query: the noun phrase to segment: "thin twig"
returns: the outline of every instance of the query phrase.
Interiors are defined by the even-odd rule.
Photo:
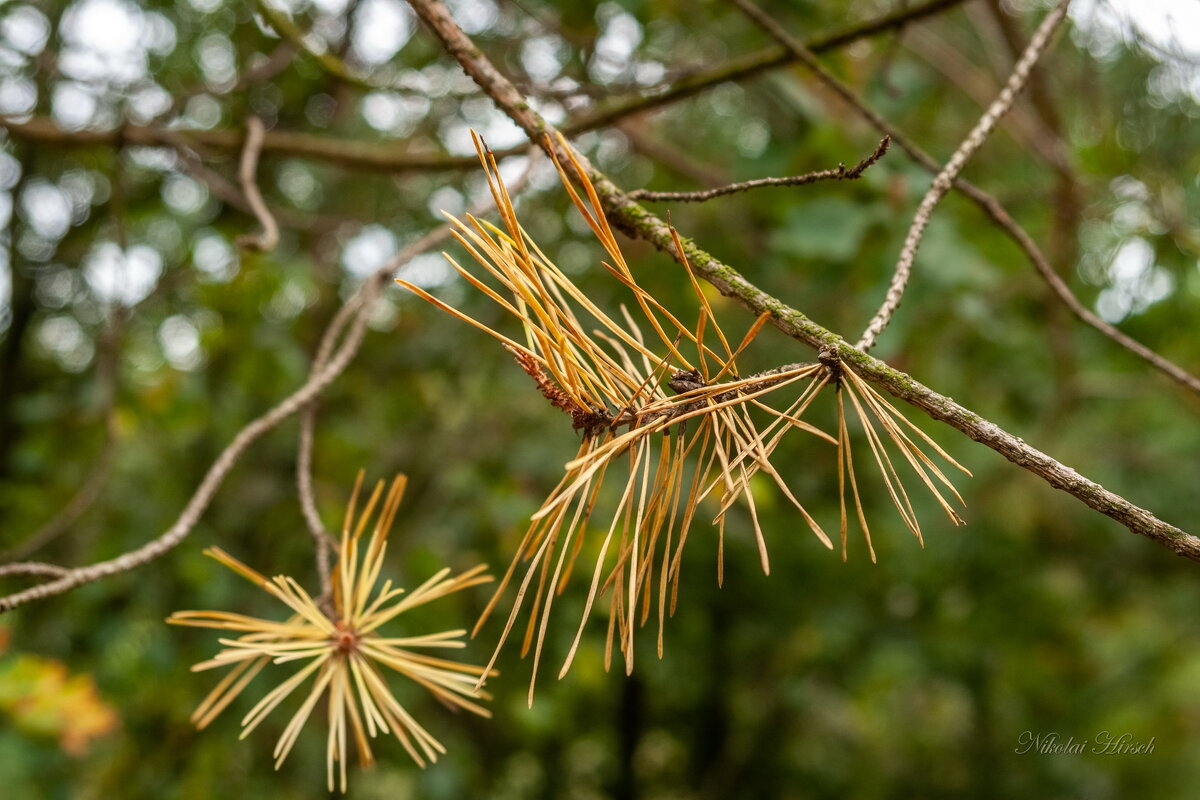
[[[1070,0],[1061,0],[1042,22],[1015,66],[1004,87],[935,178],[915,213],[895,267],[892,279],[882,304],[868,324],[855,347],[867,352],[875,343],[901,302],[923,234],[938,203],[949,191],[954,180],[972,156],[977,152],[1002,116],[1009,110],[1032,70],[1065,17]],[[750,0],[731,0],[761,24],[768,19]]]
[[[848,169],[842,163],[836,168],[812,172],[796,176],[777,178],[760,178],[703,191],[687,192],[657,192],[641,189],[628,192],[627,195],[631,200],[655,202],[665,201],[682,202],[703,202],[714,198],[762,187],[795,186],[806,185],[826,180],[858,180],[865,170],[874,164],[887,152],[890,140],[886,135],[880,142],[876,150],[853,167]]]
[[[722,263],[686,238],[682,240],[685,253],[677,253],[671,227],[629,198],[581,154],[574,154],[587,171],[606,213],[627,233],[648,242],[680,262],[685,256],[697,274],[756,314],[770,312],[772,324],[786,334],[819,351],[827,348],[865,379],[962,432],[1106,516],[1116,520],[1132,532],[1148,538],[1189,559],[1200,562],[1200,540],[1090,480],[979,415],[861,351],[801,313],[757,288],[729,265]],[[545,149],[569,158],[564,145],[552,137],[558,132],[529,106],[528,102],[458,26],[441,0],[408,0],[412,6],[468,74],[527,135]]]
[[[332,598],[331,565],[330,555],[337,549],[337,544],[326,531],[316,507],[313,485],[312,457],[317,400],[308,403],[300,413],[300,430],[296,473],[298,493],[303,516],[314,541],[317,568],[321,589],[318,604],[325,604]]]
[[[254,211],[245,194],[230,181],[204,164],[200,156],[192,148],[191,144],[181,137],[167,139],[180,159],[179,167],[182,172],[205,185],[213,196],[225,204],[246,214],[253,215]],[[332,215],[320,215],[291,208],[277,208],[273,215],[280,226],[293,230],[325,232],[342,224],[348,219]]]
[[[359,75],[341,58],[327,48],[315,45],[311,33],[304,30],[289,17],[288,13],[277,8],[266,0],[259,0],[257,6],[264,19],[273,30],[307,55],[329,74],[346,83],[368,90],[392,90],[405,88]]]
[[[0,566],[0,578],[19,575],[46,575],[60,577],[69,573],[68,569],[56,565],[40,562],[16,562]]]
[[[1200,378],[1130,337],[1098,317],[1083,305],[1053,268],[1034,240],[1012,217],[996,198],[963,178],[955,177],[953,186],[976,203],[1018,246],[1034,266],[1039,275],[1076,317],[1108,338],[1143,359],[1181,385],[1200,395]],[[924,169],[936,175],[943,167],[900,130],[869,107],[851,88],[825,69],[805,45],[768,19],[771,24],[768,32],[789,50],[824,84],[881,133],[888,135],[893,143]]]
[[[245,234],[237,238],[237,243],[244,248],[265,252],[273,251],[279,240],[279,227],[266,205],[257,184],[256,174],[259,157],[262,151],[265,129],[261,119],[252,115],[246,122],[246,138],[240,161],[239,178],[245,197],[262,228],[258,234]]]

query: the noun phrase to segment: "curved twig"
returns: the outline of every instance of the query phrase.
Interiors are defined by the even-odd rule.
[[[876,150],[853,167],[848,169],[841,163],[837,168],[811,172],[797,176],[756,179],[707,190],[691,192],[658,192],[641,189],[626,193],[629,198],[636,201],[658,202],[662,201],[683,202],[702,202],[719,197],[762,187],[797,186],[806,185],[826,180],[858,180],[865,170],[877,162],[888,150],[890,140],[886,135],[880,142]]]
[[[16,562],[0,566],[0,578],[21,575],[46,575],[60,577],[68,574],[69,570],[61,566],[40,562]]]
[[[317,402],[314,398],[300,412],[300,429],[296,472],[298,493],[303,516],[314,543],[321,593],[318,603],[325,603],[332,597],[331,566],[331,555],[338,546],[326,531],[316,507],[313,485],[312,456]]]
[[[262,228],[258,234],[246,234],[238,237],[237,242],[240,246],[262,252],[272,251],[279,242],[279,228],[274,218],[267,207],[257,184],[256,174],[259,157],[262,151],[265,129],[261,119],[252,115],[246,121],[246,138],[240,161],[239,178],[245,197]]]
[[[977,152],[1000,119],[1011,107],[1037,62],[1065,17],[1070,0],[1061,0],[1042,22],[1014,68],[1004,87],[935,178],[915,213],[895,267],[884,301],[868,324],[855,347],[866,352],[873,346],[900,304],[909,279],[917,250],[935,207],[949,191],[954,180],[972,156]],[[731,0],[760,24],[769,19],[749,0]]]

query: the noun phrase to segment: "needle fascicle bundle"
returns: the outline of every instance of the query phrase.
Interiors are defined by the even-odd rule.
[[[616,641],[629,672],[634,662],[633,633],[657,611],[659,657],[662,653],[664,618],[676,608],[683,547],[701,503],[712,496],[718,537],[718,581],[722,580],[726,513],[737,503],[747,508],[764,572],[769,572],[768,553],[750,482],[761,472],[771,479],[826,548],[834,545],[772,464],[771,456],[786,433],[797,428],[837,446],[851,468],[844,422],[835,437],[800,419],[836,370],[821,363],[794,364],[742,378],[736,361],[770,318],[760,315],[735,347],[724,333],[686,258],[682,258],[697,302],[696,324],[685,325],[638,283],[625,260],[584,167],[576,160],[554,163],[575,206],[609,257],[601,266],[630,291],[633,303],[614,317],[598,306],[544,253],[521,226],[490,150],[474,137],[502,223],[449,216],[457,239],[486,274],[479,276],[446,255],[461,277],[522,323],[522,340],[509,337],[403,280],[397,281],[426,301],[498,338],[551,404],[568,415],[583,437],[576,456],[567,463],[561,480],[537,510],[503,579],[475,629],[479,630],[523,565],[515,599],[493,657],[492,664],[530,598],[521,653],[533,652],[532,695],[554,598],[564,590],[582,553],[605,476],[619,470],[625,479],[615,506],[594,529],[599,542],[584,610],[559,678],[570,668],[595,601],[607,593],[610,609],[605,661],[608,667]],[[888,436],[904,435],[895,412],[876,394],[862,394],[867,410],[882,417]],[[803,389],[782,411],[767,403],[792,384]],[[915,445],[903,452],[920,472],[922,465],[946,482]],[[860,521],[864,518],[851,472]],[[675,230],[676,252],[685,252]],[[843,550],[846,524],[843,500]]]
[[[288,606],[293,615],[281,622],[222,611],[179,611],[168,617],[168,623],[240,633],[236,638],[221,638],[222,650],[213,658],[193,666],[193,671],[232,668],[193,712],[192,721],[199,729],[208,726],[268,664],[302,663],[301,667],[263,697],[243,719],[243,739],[289,696],[312,678],[307,695],[279,739],[274,752],[276,770],[283,764],[320,699],[328,698],[327,788],[334,792],[336,775],[342,792],[347,788],[347,733],[353,736],[361,766],[375,764],[369,740],[381,733],[394,735],[419,766],[435,761],[445,749],[394,696],[385,677],[385,668],[419,684],[447,707],[492,716],[473,699],[488,698],[477,686],[486,669],[420,653],[420,649],[462,648],[465,629],[399,637],[382,635],[381,628],[417,606],[493,579],[482,564],[453,577],[445,567],[411,592],[380,579],[389,533],[407,481],[397,476],[384,498],[381,480],[356,522],[355,509],[363,477],[360,473],[347,511],[329,603],[320,603],[288,575],[268,578],[217,547],[204,552]],[[382,496],[384,501],[373,532],[363,548],[363,534]]]

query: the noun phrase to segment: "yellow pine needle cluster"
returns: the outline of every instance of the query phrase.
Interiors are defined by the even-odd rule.
[[[475,138],[503,228],[469,216],[465,221],[449,215],[457,239],[491,279],[482,279],[446,255],[461,277],[523,323],[524,342],[517,341],[460,312],[407,281],[397,281],[428,302],[500,339],[553,405],[567,413],[584,436],[576,457],[567,464],[564,476],[537,512],[495,594],[475,628],[477,632],[523,564],[524,572],[490,669],[534,586],[521,653],[534,652],[531,701],[554,597],[563,591],[574,569],[606,471],[617,462],[627,463],[626,482],[600,542],[582,618],[558,677],[569,669],[597,596],[608,593],[610,608],[605,664],[610,665],[615,639],[630,672],[634,661],[633,632],[657,609],[659,657],[662,653],[664,616],[675,611],[683,547],[700,502],[714,496],[718,534],[718,582],[722,577],[724,530],[727,511],[740,501],[749,512],[764,572],[769,572],[767,548],[749,483],[763,471],[797,509],[818,540],[832,549],[832,542],[772,466],[770,457],[785,434],[796,427],[837,446],[843,499],[841,534],[846,541],[845,471],[849,470],[859,519],[869,543],[843,419],[839,415],[839,436],[832,436],[799,418],[837,370],[848,377],[838,383],[858,390],[863,399],[854,401],[890,493],[910,529],[917,524],[887,457],[862,410],[878,417],[889,435],[941,501],[921,466],[950,485],[895,421],[913,427],[847,369],[815,363],[797,364],[745,378],[740,377],[735,362],[769,319],[766,313],[756,320],[735,349],[721,330],[689,264],[683,259],[698,305],[696,325],[686,326],[635,281],[604,214],[595,189],[569,147],[570,165],[554,162],[572,201],[611,259],[602,266],[632,292],[642,324],[623,306],[619,321],[602,310],[546,256],[520,225],[492,153]],[[783,412],[763,403],[764,396],[794,383],[805,388]],[[647,345],[641,326],[651,329],[659,344]],[[677,252],[684,253],[678,235],[672,230]],[[716,348],[706,345],[706,335],[716,336]],[[766,413],[770,424],[761,425],[756,414]]]
[[[843,561],[847,558],[848,518],[846,498],[847,477],[855,507],[855,514],[865,539],[872,563],[877,559],[860,494],[846,418],[844,398],[848,396],[864,433],[888,494],[906,526],[924,547],[923,534],[908,494],[872,418],[878,423],[954,525],[963,525],[964,521],[947,500],[939,484],[963,506],[964,501],[945,473],[926,454],[908,431],[934,450],[946,462],[969,476],[970,471],[954,459],[914,424],[897,411],[886,398],[843,363],[827,361],[826,369],[813,378],[805,390],[805,396],[816,393],[827,384],[833,383],[837,405],[837,451],[841,545]]]
[[[451,217],[459,241],[512,300],[447,256],[462,277],[523,323],[526,342],[518,342],[457,311],[419,288],[401,280],[405,287],[442,309],[490,333],[506,345],[550,402],[570,415],[585,437],[559,485],[535,514],[518,551],[483,617],[490,613],[522,562],[527,566],[496,652],[510,633],[534,579],[538,580],[524,640],[525,652],[533,645],[536,673],[553,600],[569,580],[606,470],[617,460],[628,460],[628,478],[601,545],[579,631],[559,674],[568,670],[593,603],[602,590],[609,590],[611,607],[607,661],[617,638],[628,669],[632,667],[634,618],[646,622],[656,593],[661,654],[663,619],[669,602],[674,609],[683,543],[700,500],[719,489],[721,500],[715,521],[723,536],[726,512],[741,497],[751,510],[764,569],[770,567],[748,483],[759,469],[770,474],[799,508],[815,534],[829,547],[830,540],[787,488],[768,460],[783,428],[800,427],[835,443],[835,439],[798,419],[798,408],[781,413],[759,402],[759,396],[824,370],[819,364],[800,365],[757,383],[737,378],[735,358],[767,321],[760,317],[735,350],[715,322],[710,305],[693,278],[700,309],[695,331],[685,326],[634,280],[581,165],[572,164],[588,197],[586,202],[575,190],[561,164],[558,170],[576,205],[613,261],[603,266],[632,291],[641,316],[661,342],[662,356],[648,346],[632,314],[623,307],[619,322],[599,308],[537,246],[521,228],[492,156],[476,141],[504,229],[469,216],[465,222]],[[761,432],[746,407],[758,406],[777,417],[771,427]],[[705,333],[716,334],[720,354],[705,344]],[[685,465],[692,456],[697,465],[687,482]],[[610,551],[616,561],[604,575]],[[588,332],[580,316],[597,328]]]
[[[278,706],[309,679],[314,678],[306,697],[284,730],[274,750],[276,770],[282,765],[319,700],[325,695],[328,702],[327,774],[329,791],[334,791],[336,775],[342,793],[347,789],[347,737],[353,735],[361,766],[375,763],[369,740],[380,734],[393,734],[421,767],[446,750],[393,696],[381,668],[386,667],[421,685],[446,706],[488,717],[491,713],[470,698],[484,697],[475,684],[485,675],[485,669],[415,652],[411,648],[462,648],[465,629],[402,637],[385,637],[379,629],[408,610],[466,588],[491,581],[484,564],[452,577],[448,568],[441,570],[410,593],[386,580],[379,584],[390,529],[405,488],[405,476],[397,476],[384,498],[384,483],[380,480],[355,525],[353,517],[363,477],[360,473],[347,511],[329,604],[320,603],[287,575],[268,578],[216,547],[205,552],[288,606],[293,615],[281,622],[221,611],[179,611],[167,619],[168,623],[238,632],[237,638],[221,638],[222,649],[214,658],[192,666],[194,671],[233,667],[194,711],[191,721],[203,729],[225,709],[267,665],[300,662],[304,665],[262,698],[242,719],[243,739]],[[383,507],[363,552],[362,536],[382,496]]]

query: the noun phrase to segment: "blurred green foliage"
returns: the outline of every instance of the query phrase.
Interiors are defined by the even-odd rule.
[[[378,747],[379,767],[351,776],[351,798],[1185,797],[1200,783],[1200,572],[957,434],[908,413],[975,474],[960,483],[968,526],[955,530],[925,502],[925,548],[911,539],[877,481],[865,486],[879,564],[853,539],[848,563],[818,545],[787,503],[765,490],[759,511],[771,550],[772,575],[761,575],[748,517],[730,520],[723,590],[715,582],[716,531],[694,527],[661,662],[645,629],[633,677],[603,670],[604,618],[593,619],[572,673],[557,683],[545,667],[534,708],[524,706],[529,665],[510,646],[500,661],[491,721],[455,715],[413,691],[410,709],[449,749],[442,762],[421,772],[392,741]],[[84,480],[104,443],[103,337],[116,307],[100,254],[115,246],[128,292],[138,274],[153,274],[138,302],[119,314],[115,457],[99,498],[66,533],[31,557],[71,565],[112,557],[154,538],[173,522],[211,461],[238,430],[302,383],[324,326],[367,270],[483,189],[479,170],[385,174],[266,154],[258,175],[269,206],[293,217],[274,253],[237,254],[233,239],[257,225],[187,173],[170,150],[36,145],[8,135],[0,161],[7,289],[0,319],[0,548],[13,547],[59,511]],[[91,677],[121,723],[78,756],[0,712],[0,782],[4,798],[313,797],[324,791],[324,732],[312,722],[281,772],[271,772],[270,750],[288,716],[281,712],[239,744],[238,723],[257,687],[203,733],[187,720],[213,679],[187,670],[216,650],[215,636],[161,624],[176,609],[219,608],[270,616],[280,609],[199,553],[214,543],[270,574],[286,572],[315,589],[312,549],[294,490],[298,424],[289,419],[243,456],[187,541],[151,565],[12,612],[0,675],[43,657]],[[360,71],[410,88],[371,92],[333,78],[302,54],[265,82],[232,84],[281,45],[246,3],[27,0],[0,6],[3,113],[48,115],[68,130],[164,115],[166,95],[183,96],[181,127],[236,128],[252,112],[274,129],[394,144],[399,151],[466,153],[472,126],[501,148],[518,140],[405,8],[391,0],[291,2],[295,19]],[[1184,365],[1200,365],[1194,321],[1200,311],[1196,103],[1172,77],[1188,66],[1079,16],[1040,68],[1057,122],[1025,99],[966,171],[1040,241],[1080,298],[1143,342]],[[1197,400],[1064,313],[1010,241],[961,198],[948,197],[930,225],[905,302],[879,345],[879,355],[1110,488],[1187,529],[1199,517]],[[392,575],[412,585],[444,566],[507,565],[526,523],[577,448],[577,435],[492,340],[396,289],[386,291],[359,357],[320,399],[315,448],[316,497],[326,526],[336,528],[357,469],[376,479],[402,470],[412,478],[389,556]],[[673,223],[763,288],[846,336],[855,336],[877,304],[927,177],[894,151],[856,182],[766,190],[670,209]],[[879,137],[793,67],[711,90],[577,141],[621,186],[667,190],[852,164],[873,150]],[[601,4],[465,0],[451,5],[484,50],[558,114],[587,103],[576,87],[621,95],[765,46],[763,35],[726,5],[634,0]],[[826,55],[825,62],[934,155],[945,159],[981,111],[968,86],[998,87],[1010,59],[990,3],[975,2],[914,24],[965,59],[967,73],[890,33]],[[539,173],[517,205],[530,232],[600,304],[624,300],[552,174]],[[837,528],[837,478],[832,449],[811,444],[780,455],[782,472],[828,530]],[[765,3],[789,30],[806,35],[874,17],[893,2]],[[1151,755],[1018,753],[1024,735],[1095,741],[1105,731],[1155,743]],[[677,267],[639,242],[626,248],[641,283],[673,307],[688,308],[690,287]],[[430,254],[401,272],[490,323],[509,325]],[[584,599],[578,584],[561,599],[547,645],[547,665],[566,655]],[[432,629],[469,627],[488,597],[484,590],[421,610]],[[769,329],[749,357],[761,368],[812,356]],[[728,301],[714,300],[721,322],[738,336],[753,320]],[[1016,31],[1029,31],[1043,10],[1028,3],[1001,12]],[[466,653],[485,662],[502,623],[494,618]],[[211,151],[205,164],[236,181],[236,153]],[[1062,148],[1068,170],[1048,166],[1031,136]],[[31,581],[2,578],[5,593]],[[129,52],[133,72],[113,78]]]

